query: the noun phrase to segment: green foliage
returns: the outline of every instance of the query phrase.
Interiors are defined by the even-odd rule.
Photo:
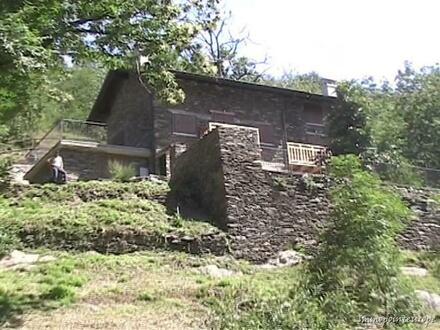
[[[9,182],[9,171],[13,161],[12,157],[8,155],[0,155],[0,191],[2,191],[8,186]]]
[[[121,235],[140,235],[157,243],[158,248],[164,245],[163,236],[168,234],[197,236],[204,233],[217,231],[215,227],[205,222],[186,219],[167,214],[166,207],[156,200],[164,201],[168,185],[148,182],[130,183],[100,182],[87,182],[61,186],[53,185],[35,186],[23,192],[18,192],[0,200],[0,232],[6,234],[2,240],[5,252],[22,244],[33,246],[46,246],[67,249],[76,249],[111,248],[111,244],[107,246],[101,246],[107,232],[109,237]]]
[[[111,160],[113,161],[108,161],[108,168],[112,179],[116,181],[125,182],[129,180],[136,175],[136,172],[134,166],[130,164],[124,164],[120,162]]]
[[[362,165],[360,160],[358,156],[352,155],[343,155],[336,157],[332,157],[330,165],[330,169],[332,177],[340,179],[341,178],[349,177],[353,177],[355,174],[359,174],[362,170]]]
[[[82,287],[88,279],[84,274],[80,274],[82,265],[76,263],[73,259],[65,259],[53,262],[41,264],[22,273],[18,273],[13,271],[4,271],[0,272],[0,327],[10,319],[14,319],[18,315],[29,312],[34,309],[45,310],[49,310],[69,305],[75,301],[78,288]]]
[[[37,133],[39,138],[50,129],[61,119],[71,119],[86,120],[95,101],[99,90],[102,84],[105,73],[103,69],[96,66],[88,65],[86,66],[76,66],[72,68],[61,71],[55,70],[48,72],[47,76],[50,86],[41,86],[31,91],[28,99],[29,105],[29,110],[32,114],[32,123],[34,130],[34,138]]]
[[[165,101],[172,103],[181,102],[184,97],[170,70],[189,61],[183,54],[200,31],[213,26],[218,18],[217,4],[219,0],[185,0],[178,3],[158,0],[107,0],[98,4],[83,0],[74,2],[42,0],[37,3],[26,1],[3,1],[0,8],[0,142],[28,140],[48,128],[58,117],[84,118],[96,95],[102,76],[101,66],[106,70],[124,68],[137,70],[141,79]],[[139,54],[146,59],[142,67],[138,63]],[[68,63],[74,64],[74,70],[66,69]],[[192,63],[196,68],[199,63]]]
[[[146,302],[151,302],[157,300],[157,297],[156,297],[152,294],[148,292],[143,292],[138,296],[138,300]]]
[[[406,142],[403,148],[403,152],[406,157],[413,160],[414,164],[426,167],[440,168],[440,155],[438,151],[440,140],[440,65],[422,68],[420,72],[415,71],[408,63],[404,71],[400,72],[397,78],[397,106],[403,117],[405,124],[404,134]]]
[[[83,181],[71,182],[67,185],[62,185],[48,184],[40,186],[36,185],[21,188],[17,186],[6,194],[6,197],[13,199],[14,201],[37,200],[46,203],[72,203],[79,200],[84,202],[95,201],[102,199],[113,199],[126,200],[134,198],[157,200],[162,199],[169,191],[169,187],[167,183],[157,183],[149,181],[143,181],[128,183],[116,182],[108,180],[104,181]]]
[[[289,72],[285,72],[282,76],[278,78],[272,77],[265,77],[264,82],[267,84],[279,87],[285,88],[317,94],[322,94],[322,78],[317,72],[313,72],[302,74],[296,73],[291,71]]]
[[[384,189],[376,177],[362,170],[359,161],[353,156],[346,156],[340,159],[336,158],[332,161],[333,165],[331,173],[334,177],[345,181],[334,188],[330,194],[333,206],[329,222],[320,239],[321,243],[317,254],[306,270],[303,284],[313,298],[318,299],[321,310],[329,317],[353,324],[362,316],[414,315],[417,311],[411,297],[411,290],[399,277],[401,261],[395,239],[398,233],[403,230],[409,215],[409,211],[397,195]]]
[[[2,230],[0,230],[0,258],[8,254],[12,250],[21,246],[21,243],[18,237],[9,231],[9,230],[2,228]]]
[[[438,90],[440,90],[440,70],[438,66],[426,67],[417,72],[407,63],[405,69],[396,76],[397,87],[393,88],[386,82],[378,86],[372,79],[342,84],[339,89],[340,94],[344,97],[340,106],[329,115],[330,137],[335,136],[340,137],[333,142],[337,147],[336,151],[351,149],[351,153],[362,153],[366,162],[376,168],[383,179],[405,184],[420,185],[432,182],[423,182],[422,176],[413,166],[431,167],[435,168],[439,167],[438,138],[440,137],[438,124],[439,118]],[[345,128],[337,121],[346,122],[346,116],[352,112],[362,114],[358,132],[344,132]],[[357,142],[364,135],[363,143]],[[343,113],[344,105],[349,111]],[[347,143],[347,139],[351,140],[351,146]],[[356,118],[352,115],[354,123]]]
[[[337,102],[336,106],[332,107],[326,119],[328,126],[328,130],[329,144],[333,153],[337,155],[342,154],[356,154],[358,155],[368,147],[370,142],[370,137],[367,122],[367,114],[362,105],[362,101],[366,98],[364,90],[353,81],[339,84],[337,88]]]

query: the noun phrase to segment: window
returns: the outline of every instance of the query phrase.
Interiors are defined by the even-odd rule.
[[[215,110],[211,111],[212,121],[216,122],[227,123],[234,123],[235,113],[230,112],[214,111]]]
[[[307,103],[304,106],[303,118],[305,123],[305,130],[306,134],[311,135],[321,136],[325,136],[325,132],[323,120],[323,113],[322,108],[319,104]]]
[[[196,136],[198,135],[197,124],[196,119],[194,115],[177,113],[173,113],[172,116],[172,130],[173,134],[178,134],[185,135]]]
[[[258,125],[260,137],[260,142],[264,144],[275,144],[277,143],[276,138],[274,132],[273,125],[266,123],[264,124],[260,124]]]
[[[304,112],[303,119],[304,117],[304,122],[308,123],[319,124],[323,124],[323,112],[321,107],[319,104],[307,103],[305,104],[304,105]]]

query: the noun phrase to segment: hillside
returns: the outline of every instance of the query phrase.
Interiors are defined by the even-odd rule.
[[[3,238],[4,244],[9,240],[12,248],[25,247],[47,247],[56,249],[79,250],[95,250],[101,252],[119,253],[158,248],[166,248],[196,252],[203,248],[203,243],[210,238],[214,241],[222,242],[223,236],[217,228],[205,222],[183,218],[168,211],[165,205],[168,188],[166,183],[139,182],[135,183],[121,183],[109,181],[72,182],[64,186],[48,185],[25,187],[16,187],[0,199],[0,231],[6,234],[9,239]],[[203,242],[199,238],[203,235]]]
[[[13,249],[20,249],[0,260],[0,327],[30,329],[253,329],[272,329],[275,323],[280,329],[302,329],[306,318],[317,320],[320,314],[301,305],[301,298],[295,290],[304,266],[300,258],[289,267],[280,255],[276,263],[257,265],[235,259],[227,255],[215,256],[196,248],[201,237],[212,241],[212,237],[225,238],[225,234],[206,222],[188,219],[168,213],[164,204],[168,190],[167,184],[150,182],[122,183],[103,181],[25,187],[11,189],[1,200],[0,220],[1,248],[4,253]],[[406,275],[416,289],[421,289],[440,294],[439,261],[426,254],[405,253],[405,265],[429,269],[425,276]],[[429,329],[438,329],[435,323]]]

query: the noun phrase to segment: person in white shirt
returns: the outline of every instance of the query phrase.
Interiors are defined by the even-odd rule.
[[[60,155],[58,151],[55,156],[51,158],[47,161],[50,163],[52,175],[52,181],[56,183],[65,182],[66,180],[66,173],[64,170],[63,158]]]

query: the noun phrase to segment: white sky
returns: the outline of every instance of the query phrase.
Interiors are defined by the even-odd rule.
[[[233,19],[230,29],[233,33],[246,28],[253,42],[243,50],[243,54],[260,60],[267,54],[269,58],[270,68],[269,72],[275,74],[291,69],[302,73],[312,71],[316,71],[325,77],[338,80],[372,76],[379,80],[385,78],[392,81],[398,69],[402,68],[405,60],[409,60],[417,67],[434,64],[440,62],[440,0],[224,0],[226,10],[232,10]]]

